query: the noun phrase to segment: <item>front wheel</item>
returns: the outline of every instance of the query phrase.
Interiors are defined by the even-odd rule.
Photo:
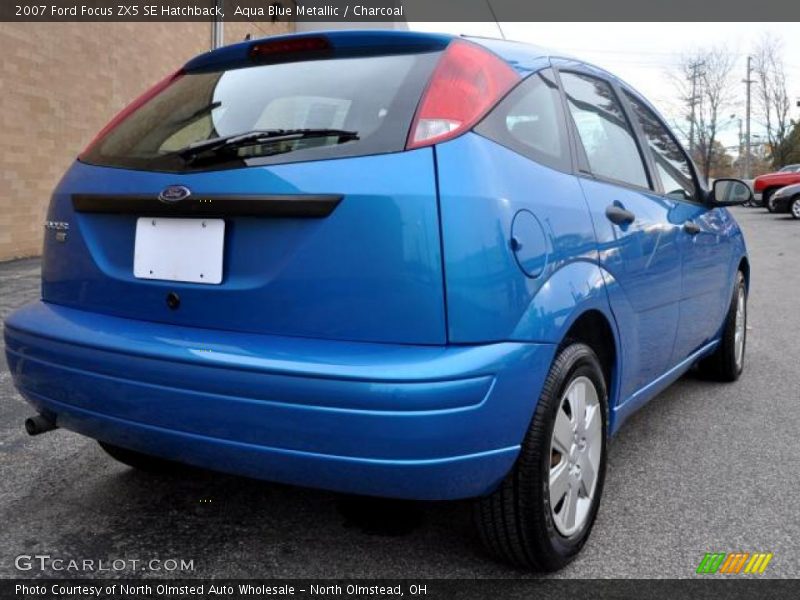
[[[535,413],[513,469],[495,492],[476,501],[474,515],[480,536],[487,549],[498,558],[522,567],[540,571],[555,571],[565,566],[578,554],[588,538],[594,522],[602,493],[606,467],[607,401],[606,382],[597,356],[589,346],[575,342],[561,350],[554,361],[544,385]]]
[[[730,382],[737,380],[743,371],[745,355],[747,326],[747,290],[744,275],[740,270],[737,274],[730,306],[726,318],[720,342],[715,352],[699,362],[700,372],[714,380]]]
[[[774,195],[774,190],[767,190],[762,195],[762,201],[763,205],[770,213],[774,213],[776,210],[773,197]]]
[[[791,216],[795,219],[800,219],[800,196],[796,196],[792,201],[790,208],[790,212]]]

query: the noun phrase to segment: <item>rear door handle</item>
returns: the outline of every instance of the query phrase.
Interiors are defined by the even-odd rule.
[[[618,225],[626,225],[635,221],[635,215],[633,212],[629,211],[623,207],[616,204],[613,204],[606,207],[605,214],[610,221]]]
[[[695,235],[701,232],[701,227],[692,221],[686,221],[683,226],[684,231],[691,235]]]

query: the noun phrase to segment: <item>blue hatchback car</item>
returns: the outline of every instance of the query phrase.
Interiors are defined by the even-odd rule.
[[[602,493],[608,441],[629,415],[696,364],[707,376],[730,382],[740,375],[744,361],[749,264],[742,233],[725,206],[747,202],[750,188],[736,180],[717,180],[709,192],[689,158],[652,106],[629,86],[603,70],[520,43],[407,32],[360,31],[290,35],[241,43],[198,56],[138,99],[111,122],[72,165],[54,192],[46,220],[41,300],[18,309],[5,322],[6,353],[16,387],[38,413],[25,423],[32,435],[61,426],[98,440],[112,457],[145,470],[183,463],[275,481],[364,495],[431,500],[475,498],[476,525],[488,549],[502,559],[533,569],[558,570],[578,553],[590,533]]]

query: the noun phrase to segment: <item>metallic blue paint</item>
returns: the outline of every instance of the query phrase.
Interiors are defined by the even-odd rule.
[[[335,339],[403,343],[440,344],[445,342],[444,305],[434,168],[431,148],[404,153],[180,175],[97,167],[76,162],[56,188],[47,219],[73,223],[69,241],[63,245],[49,235],[44,242],[43,297],[48,302],[119,316],[220,329]],[[155,196],[168,185],[186,185],[198,199],[205,194],[291,194],[340,193],[345,198],[331,215],[323,219],[256,219],[243,217],[228,219],[222,284],[214,287],[212,303],[208,285],[136,280],[132,271],[136,215],[77,213],[72,209],[71,194],[149,194]],[[170,310],[163,299],[172,290],[181,296],[181,310]]]
[[[238,333],[126,319],[36,301],[17,311],[6,320],[6,353],[16,385],[24,397],[40,411],[57,415],[59,424],[102,440],[195,464],[265,478],[356,493],[434,499],[465,497],[485,493],[501,480],[513,462],[555,349],[552,345],[508,342],[473,346],[422,346],[345,342]]]
[[[459,343],[479,343],[498,340],[557,341],[559,331],[540,326],[544,318],[550,322],[567,319],[562,306],[552,309],[534,302],[541,289],[548,293],[555,287],[548,283],[556,273],[577,261],[596,262],[597,250],[592,224],[577,177],[538,164],[472,132],[436,147],[443,237],[449,332],[449,341]],[[547,261],[539,276],[533,279],[519,269],[510,241],[512,223],[519,210],[528,210],[536,216],[544,230]],[[588,282],[582,279],[576,282],[577,289],[555,290],[556,294],[583,295]],[[465,169],[463,165],[480,165],[480,169]],[[567,275],[564,282],[572,284]]]
[[[74,164],[56,189],[47,219],[71,223],[66,242],[45,236],[42,299],[10,314],[5,327],[6,352],[16,387],[33,406],[67,428],[123,447],[234,473],[354,493],[425,499],[463,498],[490,492],[508,472],[516,457],[556,350],[578,319],[590,312],[603,318],[614,335],[609,430],[616,433],[624,419],[717,346],[737,267],[747,258],[742,234],[728,210],[673,200],[658,194],[545,167],[471,131],[436,147],[381,155],[176,176]],[[185,185],[195,194],[342,194],[343,200],[329,217],[317,219],[228,218],[223,283],[216,286],[135,280],[131,268],[136,215],[75,214],[69,198],[75,193],[156,195],[168,185]],[[335,52],[443,48],[453,36],[394,32],[325,32]],[[524,75],[550,65],[545,51],[523,45],[475,38]],[[250,41],[202,55],[186,64],[189,71],[246,61]],[[615,202],[636,213],[635,223],[621,227],[608,222],[604,209]],[[181,310],[170,310],[163,299],[170,290],[181,294]],[[682,228],[690,220],[702,230],[693,237]]]
[[[584,178],[581,183],[596,230],[600,265],[617,283],[609,295],[610,304],[617,318],[621,345],[625,350],[621,368],[621,395],[625,398],[669,369],[678,322],[681,281],[681,258],[678,243],[679,227],[669,222],[668,213],[677,202],[665,198],[654,193]],[[636,222],[621,227],[610,222],[605,215],[606,207],[616,202],[636,215]]]
[[[511,228],[511,246],[516,258],[518,266],[528,277],[535,278],[540,277],[547,264],[548,254],[547,242],[543,227],[537,217],[532,212],[523,209],[517,212],[513,220]]]

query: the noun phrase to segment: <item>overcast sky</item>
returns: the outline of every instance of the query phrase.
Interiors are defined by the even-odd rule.
[[[738,142],[738,119],[745,117],[745,84],[740,82],[746,75],[746,56],[756,41],[766,34],[782,39],[788,82],[788,91],[793,104],[792,117],[800,121],[800,109],[795,105],[800,97],[800,23],[504,23],[500,24],[507,39],[527,42],[555,49],[593,63],[617,75],[643,94],[670,120],[679,120],[687,110],[676,100],[677,92],[666,73],[679,63],[681,56],[695,49],[711,46],[725,46],[738,57],[733,79],[736,83],[732,106],[725,116],[726,124],[722,141],[726,146],[736,146]],[[410,23],[412,29],[499,37],[498,25],[492,22],[479,23]],[[763,131],[754,111],[752,126],[753,134]]]

